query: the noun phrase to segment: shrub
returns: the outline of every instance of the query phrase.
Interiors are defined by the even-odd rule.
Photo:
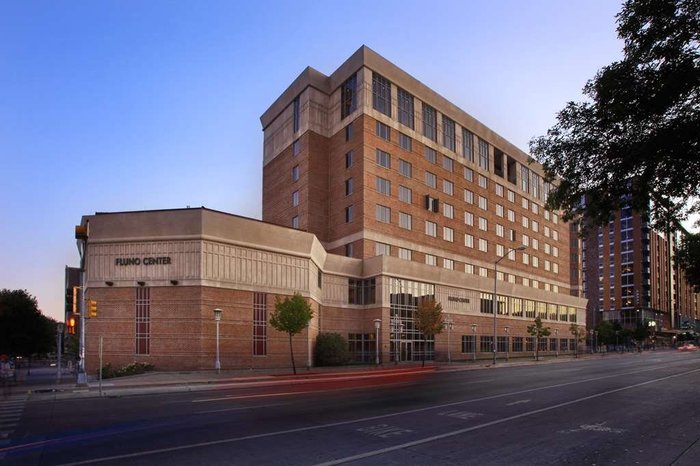
[[[102,379],[106,379],[125,376],[141,374],[155,369],[154,365],[147,363],[138,363],[134,362],[126,366],[117,369],[110,363],[105,364],[102,368]],[[99,368],[97,374],[99,378]]]
[[[321,366],[326,366],[343,365],[349,363],[351,358],[348,348],[348,343],[339,333],[320,333],[316,340],[315,355],[316,365]]]

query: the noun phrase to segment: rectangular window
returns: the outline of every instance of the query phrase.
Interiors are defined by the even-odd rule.
[[[400,227],[405,229],[410,230],[412,229],[412,217],[411,215],[406,213],[400,212],[399,215],[399,225]]]
[[[399,200],[403,202],[410,203],[408,204],[412,203],[412,193],[411,189],[400,185],[399,188]]]
[[[391,132],[390,127],[378,121],[376,123],[376,132],[377,136],[388,141],[392,140],[391,139]]]
[[[397,89],[398,111],[398,119],[400,123],[414,130],[414,98],[411,94],[400,88]]]
[[[487,231],[488,229],[488,222],[486,218],[480,217],[479,218],[479,229],[483,231]]]
[[[351,167],[353,163],[353,151],[350,151],[345,154],[345,167],[346,169]]]
[[[480,351],[483,352],[492,352],[493,350],[493,336],[482,336],[484,335],[480,336]]]
[[[301,146],[300,139],[296,139],[292,144],[292,155],[295,156],[299,155],[301,151]]]
[[[357,109],[357,81],[356,74],[352,74],[341,86],[341,119],[344,119]]]
[[[299,180],[300,174],[300,170],[299,165],[297,165],[292,168],[292,181],[295,182]]]
[[[427,221],[425,223],[425,234],[429,236],[436,237],[437,231],[437,224],[433,222]]]
[[[490,169],[489,163],[489,147],[488,143],[480,138],[478,138],[479,148],[479,167],[487,171]]]
[[[497,216],[502,218],[504,215],[504,209],[502,205],[498,204],[496,204],[496,214]]]
[[[350,123],[345,127],[345,141],[349,141],[352,137],[353,133],[353,125],[354,124]]]
[[[451,270],[454,270],[454,261],[450,259],[444,258],[443,259],[443,268]]]
[[[404,160],[400,159],[399,160],[399,165],[398,169],[400,174],[405,177],[410,178],[412,177],[412,164]]]
[[[479,245],[478,249],[483,252],[488,252],[488,244],[487,240],[479,238]]]
[[[135,355],[150,355],[150,288],[146,287],[136,287],[135,308]]]
[[[348,292],[349,290],[348,301],[349,304],[360,304],[358,305],[374,304],[376,297],[376,278],[364,279],[352,279],[351,277],[348,281]]]
[[[423,135],[431,140],[436,141],[437,132],[436,125],[437,118],[437,114],[435,109],[429,105],[423,103],[423,112]]]
[[[399,251],[398,255],[400,259],[411,261],[412,259],[412,251],[409,249],[403,248],[399,248]]]
[[[300,127],[300,96],[298,96],[294,99],[293,104],[293,133],[297,133],[299,131]]]
[[[381,243],[375,243],[375,255],[380,256],[384,255],[385,256],[390,256],[390,246],[389,244]]]
[[[376,110],[390,117],[391,117],[391,85],[390,81],[373,71],[372,82],[373,108]]]
[[[454,187],[453,183],[447,180],[443,180],[443,192],[448,195],[452,196],[454,191]]]
[[[522,191],[527,192],[529,192],[529,187],[530,173],[528,168],[524,166],[521,166],[521,187]]]
[[[472,213],[470,212],[465,212],[464,219],[465,224],[471,226],[475,225],[474,224],[474,217]]]
[[[480,209],[484,210],[488,210],[488,202],[486,198],[482,196],[479,196],[478,199],[478,205]]]
[[[464,201],[468,204],[473,204],[474,202],[474,194],[472,191],[465,189],[464,192]]]
[[[425,159],[434,164],[436,164],[437,160],[437,154],[435,150],[425,145],[424,152]]]
[[[478,183],[481,188],[487,189],[488,187],[488,181],[486,177],[482,175],[479,175],[478,179]]]
[[[523,352],[523,337],[512,337],[512,352]]]
[[[473,175],[474,173],[472,169],[465,167],[464,166],[463,175],[465,180],[471,182],[473,182]]]
[[[425,256],[425,262],[427,265],[436,266],[437,264],[437,257],[433,255],[427,254]]]
[[[442,115],[443,142],[443,146],[452,151],[455,151],[455,122],[451,119],[444,115]]]
[[[443,239],[450,242],[453,242],[454,237],[454,233],[453,229],[445,226],[443,228]]]
[[[442,164],[444,169],[450,172],[453,172],[454,166],[454,160],[448,157],[444,156],[442,158]]]
[[[391,208],[377,204],[376,207],[376,220],[383,223],[391,223]]]
[[[522,197],[521,202],[521,207],[526,210],[530,209],[529,208],[529,202],[527,198],[526,197]]]
[[[257,293],[253,293],[253,356],[263,356],[267,355],[266,347],[267,339],[267,302],[265,293]]]
[[[353,243],[347,243],[345,246],[345,256],[348,257],[353,257],[354,250]]]
[[[353,193],[353,179],[351,178],[349,178],[345,180],[345,195],[347,196]]]
[[[464,240],[465,246],[470,248],[474,248],[474,238],[473,236],[469,234],[465,234],[464,236]]]
[[[292,206],[295,207],[299,205],[299,191],[297,190],[292,193]]]
[[[504,196],[504,187],[501,185],[496,183],[495,188],[495,192],[497,196],[502,197]]]
[[[534,352],[535,350],[535,338],[533,337],[526,337],[526,351],[529,352]]]
[[[387,195],[391,195],[391,182],[387,179],[382,178],[380,177],[376,177],[376,190],[381,194]]]
[[[507,192],[507,198],[509,202],[515,202],[515,194],[513,191],[509,190]]]
[[[508,208],[507,216],[509,221],[511,222],[515,222],[516,220],[515,213],[513,210],[509,209]]]
[[[435,174],[426,171],[425,174],[425,184],[432,188],[436,188],[436,184],[437,178]]]
[[[399,133],[399,141],[400,147],[409,152],[412,150],[412,139],[408,136],[402,133]]]
[[[439,212],[439,200],[428,195],[426,195],[425,198],[425,205],[426,209],[430,211],[435,213]]]
[[[451,204],[443,203],[443,215],[448,218],[453,219],[454,217],[454,208]]]
[[[474,162],[473,141],[473,133],[464,128],[462,129],[463,157],[472,163]]]
[[[377,164],[383,167],[387,168],[391,168],[390,155],[390,154],[381,150],[377,149],[376,152],[376,160]]]
[[[496,225],[496,232],[497,236],[502,237],[504,237],[504,229],[503,225],[497,224]]]
[[[352,205],[345,207],[345,222],[348,223],[352,222],[353,218],[353,205]]]
[[[474,274],[474,265],[472,264],[465,264],[465,273],[472,274]]]
[[[472,353],[476,352],[475,337],[474,335],[463,335],[462,338],[462,348],[461,352],[464,353]]]

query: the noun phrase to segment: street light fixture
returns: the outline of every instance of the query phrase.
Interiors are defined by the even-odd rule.
[[[494,264],[494,282],[493,305],[493,351],[493,365],[497,364],[496,363],[497,349],[496,343],[497,333],[497,316],[498,312],[497,305],[497,271],[498,263],[506,257],[513,251],[522,251],[528,248],[526,247],[528,246],[522,245],[515,248],[511,248],[502,256],[497,258]]]
[[[375,319],[374,322],[375,329],[376,333],[375,344],[375,363],[378,367],[379,363],[379,333],[381,325],[381,319]]]
[[[65,324],[61,322],[56,323],[57,341],[57,383],[61,384],[62,372],[62,363],[61,359],[62,353],[62,340]]]
[[[220,340],[219,326],[221,318],[222,311],[219,307],[213,310],[214,314],[214,319],[216,323],[216,353],[215,368],[218,374],[220,372],[221,367],[220,360],[219,342]]]
[[[451,364],[451,348],[450,350],[451,343],[450,345],[451,337],[451,331],[453,328],[453,321],[449,318],[443,322],[443,327],[447,328],[448,332],[448,346],[447,350],[448,356],[448,364]]]
[[[476,336],[477,324],[472,324],[471,327],[472,332],[473,336],[473,360],[475,363],[476,359]]]
[[[652,345],[652,350],[655,350],[655,337],[656,321],[651,320],[648,324],[652,331],[652,337],[651,341]]]
[[[558,337],[559,329],[557,328],[554,329],[555,339],[555,357],[558,358],[559,350],[559,341]]]

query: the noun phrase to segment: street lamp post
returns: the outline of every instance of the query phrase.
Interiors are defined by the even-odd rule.
[[[522,251],[528,247],[524,245],[515,248],[511,248],[502,256],[497,258],[494,264],[494,283],[493,304],[492,306],[493,318],[493,365],[497,364],[496,363],[497,351],[496,341],[497,335],[497,316],[498,312],[497,305],[497,271],[498,263],[506,257],[513,251]]]
[[[655,337],[656,321],[650,321],[648,324],[652,331],[652,336],[651,340],[652,346],[652,350],[655,350]]]
[[[375,319],[374,322],[376,334],[375,343],[375,363],[378,367],[379,363],[379,333],[381,325],[381,319]]]
[[[218,308],[213,310],[214,314],[214,318],[216,323],[216,353],[215,368],[218,374],[220,371],[221,367],[220,360],[220,354],[219,347],[220,339],[219,326],[221,318],[222,310]]]
[[[447,349],[448,359],[448,364],[451,364],[451,331],[453,328],[453,321],[449,318],[443,322],[443,326],[448,329],[448,345]]]
[[[510,361],[509,360],[509,337],[510,327],[506,326],[505,325],[504,329],[506,336],[506,362]]]
[[[590,341],[590,353],[593,354],[594,350],[594,343],[593,339],[594,331],[592,328],[590,331],[589,329]]]
[[[555,330],[554,328],[555,340],[555,357],[558,358],[559,350],[559,341],[558,336],[559,330],[557,327]]]
[[[472,332],[473,336],[473,360],[475,363],[476,359],[476,336],[477,324],[472,324],[471,327]]]
[[[56,324],[57,340],[57,382],[61,384],[62,372],[62,340],[64,329],[64,323],[60,322]]]

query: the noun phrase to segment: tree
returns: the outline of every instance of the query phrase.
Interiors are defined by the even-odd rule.
[[[543,326],[541,318],[539,316],[535,319],[534,324],[527,326],[527,331],[531,336],[535,337],[536,360],[539,361],[539,340],[543,337],[548,337],[551,333],[550,327]]]
[[[693,287],[695,292],[700,292],[700,234],[687,234],[682,240],[679,248],[675,256],[676,261],[680,267],[685,273],[686,279]]]
[[[425,355],[427,348],[427,338],[441,333],[443,329],[443,317],[441,304],[430,298],[426,298],[421,300],[414,314],[414,325],[417,330],[423,334],[424,338],[424,344],[422,362],[422,368],[425,364]]]
[[[615,343],[615,330],[612,321],[603,320],[597,325],[595,329],[598,333],[597,340],[599,345],[607,345]]]
[[[569,102],[557,116],[557,122],[545,135],[530,140],[532,156],[544,165],[547,180],[562,179],[547,199],[548,208],[563,210],[565,220],[581,220],[584,233],[589,227],[605,224],[628,201],[637,212],[649,213],[656,227],[672,228],[691,213],[700,211],[700,50],[700,3],[696,0],[627,0],[617,17],[618,35],[624,42],[624,58],[601,69],[582,91],[588,100],[579,103]],[[699,254],[694,263],[700,262]]]
[[[37,354],[52,352],[55,347],[56,324],[54,320],[42,315],[35,297],[31,295],[25,290],[14,290],[2,289],[0,293],[0,354],[8,354],[21,355],[27,357]]]
[[[569,328],[570,333],[574,336],[575,342],[575,357],[578,358],[578,345],[585,340],[585,328],[579,327],[576,323],[572,323]]]
[[[299,293],[295,293],[291,298],[287,297],[283,300],[278,297],[276,299],[275,310],[270,317],[270,323],[276,330],[288,333],[289,337],[290,351],[293,372],[296,376],[296,369],[293,350],[292,339],[293,335],[297,334],[306,328],[313,316],[313,312],[309,304]]]

